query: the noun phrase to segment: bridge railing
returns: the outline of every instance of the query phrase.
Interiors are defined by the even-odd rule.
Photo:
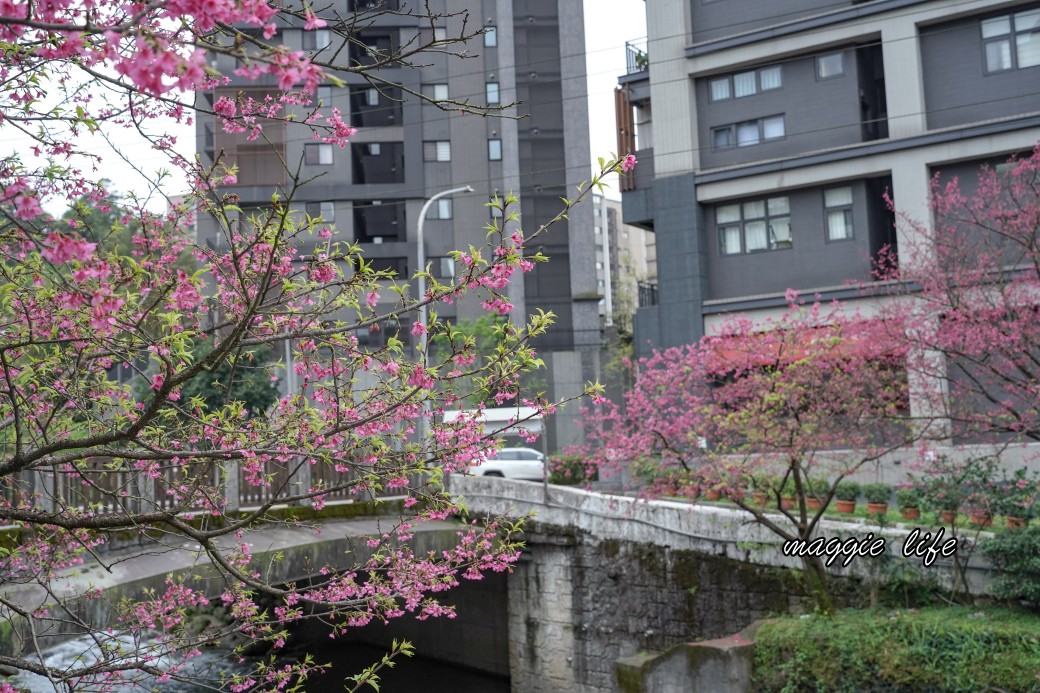
[[[215,460],[144,463],[109,457],[94,457],[55,468],[25,471],[0,478],[0,503],[17,507],[31,500],[39,508],[50,511],[68,509],[96,513],[133,512],[164,510],[198,511],[218,507],[233,509],[254,507],[277,502],[285,496],[305,494],[312,489],[330,489],[321,495],[324,501],[347,501],[400,496],[400,489],[383,489],[374,493],[362,483],[362,475],[351,466],[338,469],[327,463],[309,463],[305,461],[265,461],[260,470],[251,470],[241,463]]]

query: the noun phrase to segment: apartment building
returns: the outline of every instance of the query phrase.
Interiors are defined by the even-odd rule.
[[[559,0],[430,0],[429,11],[439,19],[418,21],[401,0],[334,0],[327,13],[365,16],[349,42],[329,30],[283,25],[272,40],[295,50],[316,51],[351,65],[369,65],[386,52],[421,41],[458,37],[464,29],[460,12],[468,11],[467,33],[481,27],[485,32],[465,45],[422,54],[411,61],[419,66],[381,67],[379,75],[402,86],[377,88],[358,73],[340,72],[344,85],[322,84],[317,95],[324,105],[337,107],[359,131],[345,150],[319,142],[290,127],[265,127],[265,141],[250,141],[243,135],[227,135],[215,121],[199,120],[196,147],[206,162],[218,156],[239,166],[237,184],[228,189],[238,195],[244,215],[270,204],[272,193],[292,187],[286,168],[310,183],[295,192],[293,205],[334,225],[334,240],[357,242],[376,269],[393,269],[401,278],[417,271],[417,216],[427,199],[445,190],[470,185],[475,191],[447,196],[433,204],[424,223],[425,254],[434,275],[447,279],[457,273],[449,251],[485,244],[490,198],[510,192],[519,193],[523,228],[531,230],[560,211],[560,202],[587,174],[590,162],[582,5]],[[549,365],[549,395],[563,397],[580,392],[582,380],[596,378],[593,351],[599,344],[594,265],[592,208],[584,204],[537,242],[537,249],[552,259],[508,288],[518,321],[538,309],[554,312],[557,322],[537,344]],[[409,95],[409,90],[435,98],[498,106],[517,103],[499,118],[449,112]],[[437,306],[440,317],[459,321],[484,314],[477,301]],[[358,337],[374,347],[390,333],[407,342],[411,326],[394,324]],[[572,441],[575,428],[566,419],[548,432],[548,450]],[[262,84],[236,82],[198,97],[209,102],[244,89],[264,93]],[[221,235],[212,219],[200,224],[200,240],[219,244]],[[465,60],[448,54],[461,50],[467,53]],[[373,5],[390,12],[370,14]],[[222,71],[229,75],[235,65],[225,64]]]
[[[630,332],[640,293],[656,290],[656,240],[654,234],[642,228],[622,223],[622,206],[620,201],[596,193],[593,197],[594,230],[597,291],[601,297],[599,303],[599,314],[604,327],[614,326]],[[624,325],[616,324],[619,319]]]
[[[850,280],[868,281],[881,248],[906,249],[908,241],[882,197],[891,195],[897,211],[927,223],[929,182],[936,173],[971,181],[979,164],[1000,162],[1013,153],[1029,151],[1040,138],[1040,3],[985,0],[788,0],[766,4],[749,0],[674,0],[647,4],[648,38],[629,44],[628,74],[620,77],[617,98],[620,152],[634,151],[640,163],[623,185],[623,221],[654,231],[659,249],[657,294],[645,296],[636,318],[637,353],[691,342],[712,331],[725,313],[748,312],[765,315],[782,310],[787,287],[827,299],[857,297]]]

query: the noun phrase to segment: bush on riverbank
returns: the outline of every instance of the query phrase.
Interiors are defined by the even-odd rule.
[[[1010,610],[961,607],[940,607],[917,610],[842,611],[830,616],[777,619],[764,623],[755,638],[754,691],[789,693],[804,691],[857,692],[933,692],[937,693],[994,690],[1021,693],[1040,693],[1040,618]]]

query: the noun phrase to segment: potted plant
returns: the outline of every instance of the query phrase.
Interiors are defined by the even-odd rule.
[[[839,513],[851,514],[855,512],[856,502],[861,490],[860,484],[856,482],[846,480],[838,483],[835,490],[836,504],[836,508]]]
[[[751,493],[752,504],[758,507],[762,507],[766,505],[772,492],[772,485],[767,477],[754,477]]]
[[[1003,483],[997,503],[997,511],[1005,516],[1007,529],[1019,529],[1026,526],[1033,513],[1037,492],[1037,486],[1035,482],[1026,478],[1026,469],[1018,469],[1012,478]]]
[[[823,499],[826,495],[828,487],[827,482],[823,480],[805,477],[805,495],[806,505],[809,510],[817,511],[821,509],[823,505]]]
[[[862,488],[863,494],[867,501],[867,509],[868,515],[872,515],[883,516],[887,511],[888,503],[891,493],[891,486],[881,483],[867,483]]]
[[[958,510],[964,497],[963,491],[958,483],[945,477],[938,477],[931,482],[926,492],[926,501],[929,507],[935,510],[941,517],[942,523],[948,525],[954,524]]]
[[[920,517],[920,509],[923,499],[923,490],[918,486],[912,485],[910,486],[901,487],[896,490],[896,499],[899,506],[902,518],[906,520],[918,520]]]

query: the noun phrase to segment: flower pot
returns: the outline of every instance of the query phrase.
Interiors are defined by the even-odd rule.
[[[836,500],[836,508],[839,513],[851,514],[855,512],[856,505],[856,501],[840,500]]]
[[[953,525],[957,515],[957,511],[953,510],[942,510],[941,513],[941,519],[943,524],[948,525]]]
[[[992,524],[992,515],[987,512],[981,512],[971,514],[971,523],[978,527],[990,527]]]
[[[879,503],[867,502],[867,512],[868,516],[883,516],[887,513],[888,503]]]
[[[1021,517],[1013,516],[1006,516],[1006,525],[1008,529],[1020,529],[1026,526],[1027,522],[1025,518]]]
[[[815,511],[822,508],[822,502],[817,497],[809,496],[805,498],[806,502],[807,509]]]
[[[901,515],[904,520],[918,520],[921,514],[920,509],[915,507],[900,508]]]
[[[786,510],[790,510],[794,508],[796,504],[796,498],[789,496],[782,496],[781,499],[781,508]]]
[[[752,501],[755,506],[761,507],[765,505],[768,499],[768,495],[764,492],[753,492],[751,495]]]
[[[710,489],[704,492],[704,499],[711,501],[718,501],[721,497],[721,491],[717,489]]]
[[[738,501],[743,501],[746,496],[746,491],[743,489],[736,488],[738,489],[733,489],[728,492],[727,495],[731,500]]]

